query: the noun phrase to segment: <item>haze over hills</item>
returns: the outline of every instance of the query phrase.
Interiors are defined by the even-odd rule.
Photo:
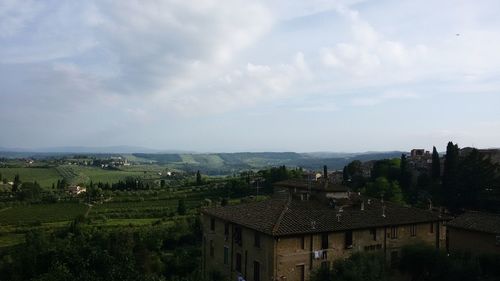
[[[323,165],[327,165],[330,169],[342,169],[345,165],[354,160],[367,161],[399,157],[404,152],[398,151],[353,153],[339,152],[314,152],[308,153],[286,152],[246,152],[224,153],[206,153],[187,151],[163,150],[129,146],[111,146],[109,147],[55,147],[29,150],[25,149],[18,149],[0,148],[0,157],[11,158],[36,158],[41,159],[49,157],[61,157],[76,154],[88,154],[100,157],[119,154],[132,161],[144,162],[163,165],[176,169],[187,171],[200,170],[208,174],[226,174],[244,170],[284,165],[291,167],[299,167],[316,170],[321,169]]]

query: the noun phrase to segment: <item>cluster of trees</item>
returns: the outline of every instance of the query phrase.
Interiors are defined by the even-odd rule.
[[[362,164],[360,161],[356,160],[348,164],[343,171],[345,183],[356,191],[360,191],[365,195],[395,202],[402,202],[404,199],[401,184],[404,180],[405,173],[403,172],[402,165],[404,159],[383,159],[385,160],[374,161],[371,173],[371,177],[369,178],[364,177]]]
[[[264,186],[268,187],[272,187],[273,184],[279,181],[290,179],[301,179],[303,176],[303,170],[299,168],[293,169],[288,169],[285,165],[277,167],[273,167],[269,169],[259,171],[257,175],[263,179]]]
[[[145,180],[139,177],[128,177],[124,179],[126,180],[119,180],[118,182],[112,183],[111,184],[107,182],[105,183],[100,182],[96,183],[90,182],[89,187],[93,187],[95,186],[103,190],[147,190],[152,188],[154,184],[154,183]]]
[[[366,195],[379,198],[383,196],[387,200],[397,202],[405,202],[412,205],[426,205],[429,201],[438,203],[445,206],[450,210],[456,212],[462,209],[482,209],[492,211],[500,211],[500,166],[494,163],[475,149],[471,149],[466,155],[460,155],[459,146],[449,141],[443,165],[440,156],[434,146],[432,156],[432,163],[428,169],[422,169],[418,170],[410,166],[409,161],[404,153],[400,159],[389,159],[374,161],[370,178],[363,177],[363,164],[359,161],[353,161],[344,168],[344,177],[346,184],[356,191],[361,191]]]
[[[449,255],[442,251],[437,250],[433,247],[425,244],[416,244],[403,247],[399,261],[393,261],[392,266],[388,267],[383,253],[357,253],[346,259],[335,261],[331,268],[324,267],[315,272],[312,276],[311,281],[375,281],[398,280],[396,277],[404,276],[404,280],[421,281],[486,281],[500,280],[500,256],[490,255],[475,256],[465,253],[461,253]]]
[[[0,255],[0,275],[4,281],[13,280],[111,280],[177,280],[196,281],[201,280],[199,271],[201,227],[199,221],[195,220],[187,221],[178,221],[173,227],[160,225],[138,228],[124,228],[109,230],[90,228],[86,226],[84,217],[79,217],[66,229],[50,233],[39,231],[32,231],[26,235],[26,243],[9,250],[3,251]]]
[[[490,159],[481,154],[478,150],[473,149],[467,154],[461,157],[458,145],[449,142],[447,148],[440,188],[437,193],[437,199],[451,210],[456,211],[463,209],[484,209],[492,211],[500,211],[500,165],[492,163]]]

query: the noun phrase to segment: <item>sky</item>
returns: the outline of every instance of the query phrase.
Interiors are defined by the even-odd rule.
[[[263,0],[147,0],[73,0],[0,0],[0,147],[112,146],[121,145],[206,152],[263,151],[341,151],[345,152],[429,149],[434,145],[442,152],[449,140],[462,146],[500,147],[500,0],[366,0]]]

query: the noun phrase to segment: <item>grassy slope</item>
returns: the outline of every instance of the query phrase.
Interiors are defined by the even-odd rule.
[[[13,181],[16,174],[19,174],[21,181],[28,182],[32,181],[36,181],[44,188],[50,188],[54,182],[54,185],[57,181],[62,179],[62,177],[55,168],[0,168],[0,172],[5,179],[6,176],[9,181]]]
[[[3,209],[0,213],[0,224],[5,225],[22,223],[45,222],[52,222],[73,220],[77,215],[84,214],[88,207],[84,204],[72,203],[60,203],[58,204],[46,204],[24,205],[16,206],[7,209]]]

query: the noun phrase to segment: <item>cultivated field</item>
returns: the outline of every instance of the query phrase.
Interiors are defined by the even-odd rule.
[[[49,168],[40,168],[32,167],[34,168],[25,167],[19,168],[0,168],[0,172],[3,178],[7,178],[9,182],[12,181],[17,173],[20,177],[21,181],[29,182],[36,181],[44,188],[49,188],[59,180],[63,178],[56,168],[51,167]]]

